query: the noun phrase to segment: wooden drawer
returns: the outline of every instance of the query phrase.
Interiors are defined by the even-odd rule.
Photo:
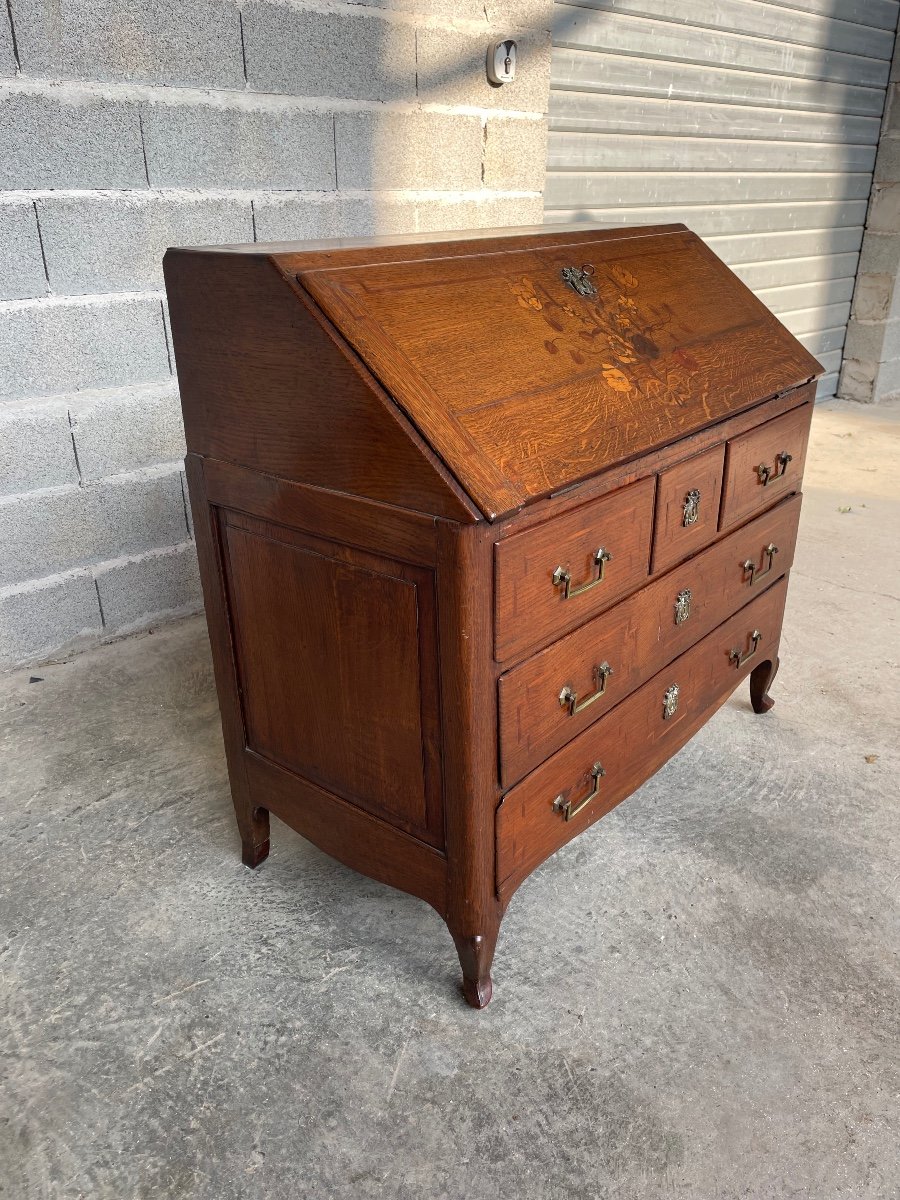
[[[790,568],[793,559],[801,501],[798,494],[680,566],[647,584],[644,589],[499,677],[498,685],[501,786],[509,787],[726,618]]]
[[[725,448],[723,444],[659,474],[658,478],[652,559],[652,572],[657,573],[694,553],[713,540],[717,533]]]
[[[495,632],[495,656],[500,662],[556,638],[604,608],[639,584],[648,574],[655,480],[649,477],[594,501],[554,520],[495,544],[496,591]]]
[[[512,789],[503,800],[497,812],[497,885],[504,898],[541,861],[616,805],[656,771],[697,730],[744,676],[775,653],[780,635],[787,581],[782,580],[713,631]],[[751,655],[754,635],[759,634],[756,652]]]
[[[787,494],[799,490],[804,467],[813,404],[808,403],[737,438],[729,441],[727,445],[720,529],[731,528],[762,508],[768,507]]]

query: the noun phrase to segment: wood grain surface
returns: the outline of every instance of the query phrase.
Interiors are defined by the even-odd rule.
[[[501,784],[506,788],[607,712],[643,682],[789,570],[793,560],[801,500],[797,495],[641,588],[638,592],[498,678]],[[595,668],[606,661],[612,668],[603,696],[574,716],[559,702],[562,690],[569,687],[582,700],[596,689]],[[689,617],[676,624],[676,599],[683,591],[690,591]],[[744,563],[751,561],[765,572],[769,559],[765,552],[768,545],[776,546],[771,573],[751,576]]]
[[[770,658],[778,644],[787,585],[784,579],[709,634],[531,774],[504,798],[497,815],[497,868],[499,892],[507,899],[519,882],[545,858],[612,809],[636,789],[685,743],[761,660]],[[591,771],[600,762],[605,770],[596,799],[569,822],[553,807],[557,796],[576,801],[592,788]],[[754,630],[762,633],[758,654],[737,668],[730,654],[736,648],[745,651]],[[678,706],[671,718],[664,719],[664,695],[671,685],[679,686]]]
[[[787,494],[799,490],[804,468],[813,407],[811,403],[729,441],[727,445],[720,528],[728,529]],[[763,485],[758,468],[766,466],[774,473],[779,468],[778,457],[784,451],[792,456],[783,474]]]
[[[586,505],[557,519],[497,544],[495,551],[496,594],[495,615],[495,652],[498,662],[547,642],[610,605],[641,582],[648,574],[655,480],[646,479]],[[594,556],[601,548],[609,554],[602,581],[577,595],[564,596],[564,589],[553,582],[557,567],[571,572],[573,586],[583,586],[599,576]]]

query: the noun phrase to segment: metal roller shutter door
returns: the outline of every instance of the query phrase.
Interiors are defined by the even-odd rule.
[[[545,196],[545,221],[625,224],[680,220],[699,233],[823,363],[827,373],[820,386],[820,398],[835,393],[859,254],[898,17],[896,0],[580,0],[557,0],[554,16],[548,171]]]

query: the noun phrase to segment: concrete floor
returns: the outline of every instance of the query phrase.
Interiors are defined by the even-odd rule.
[[[538,870],[513,901],[500,938],[492,1006],[478,1014],[458,999],[456,954],[440,921],[424,904],[354,875],[275,822],[272,858],[255,874],[242,868],[230,807],[204,624],[196,618],[1,682],[2,826],[0,1197],[12,1198],[360,1198],[435,1200],[618,1198],[883,1198],[900,1196],[900,796],[900,640],[899,636],[900,412],[830,404],[816,413],[803,522],[772,714],[754,717],[743,687],[705,730],[629,802]]]

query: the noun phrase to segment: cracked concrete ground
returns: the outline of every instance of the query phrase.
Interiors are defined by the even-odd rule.
[[[0,1198],[399,1199],[403,1200],[740,1198],[894,1198],[900,1195],[900,796],[900,640],[899,636],[900,408],[868,409],[831,403],[816,412],[801,532],[772,714],[753,716],[744,686],[697,738],[626,804],[545,864],[518,892],[502,929],[492,1006],[478,1014],[458,998],[456,954],[440,921],[424,904],[351,873],[275,822],[272,857],[254,874],[242,867],[230,806],[204,623],[197,618],[2,681],[2,828]]]

